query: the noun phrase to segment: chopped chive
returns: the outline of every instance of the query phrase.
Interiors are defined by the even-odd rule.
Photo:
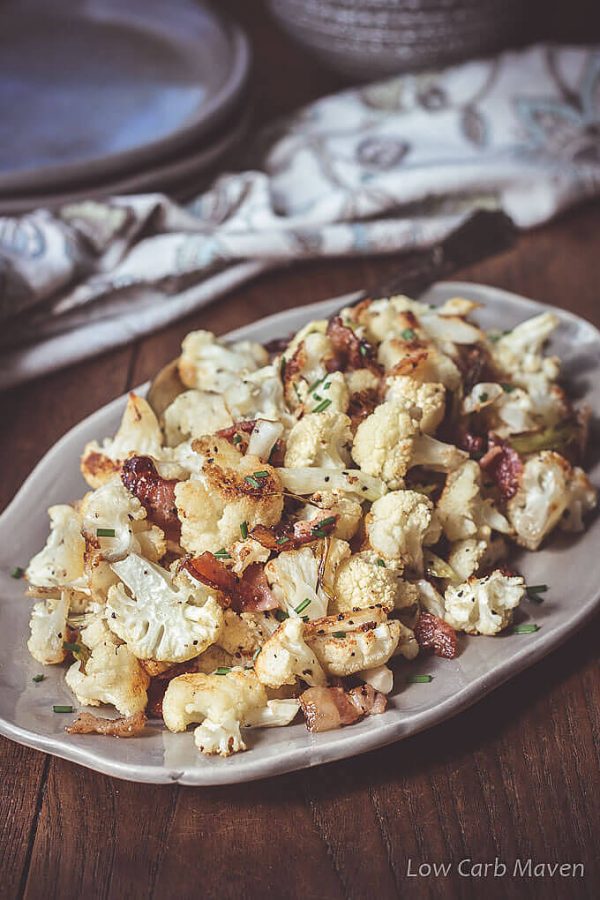
[[[233,437],[233,444],[235,445],[239,445],[242,441],[242,436],[236,433]]]
[[[544,598],[539,595],[545,592],[548,590],[548,586],[544,584],[538,585],[526,586],[526,593],[529,600],[538,604],[543,602]]]
[[[486,402],[489,398],[489,396],[487,392],[482,392],[479,397],[479,402]]]
[[[254,662],[262,651],[262,647],[260,645],[254,652],[252,658]]]
[[[260,483],[251,475],[247,475],[249,476],[245,476],[244,481],[250,486],[254,489],[260,489]]]
[[[308,393],[311,393],[317,389],[322,382],[324,382],[327,376],[326,375],[318,379],[311,384],[308,388]]]
[[[231,559],[231,556],[225,548],[222,548],[214,554],[217,559]]]
[[[502,390],[506,393],[510,393],[514,391],[516,389],[516,385],[515,385],[508,383],[501,383]]]
[[[293,384],[292,385],[295,393],[298,400],[301,401],[301,396],[296,382],[295,381],[291,383]]]
[[[40,683],[47,677],[43,674],[37,674],[32,678],[32,682],[36,683]]]
[[[281,545],[286,543],[290,541],[290,538],[284,535],[279,537],[276,540],[276,544]]]
[[[229,667],[219,667],[215,670],[214,674],[219,675],[224,675],[228,674],[231,670],[231,668]]]
[[[304,615],[302,616],[301,617],[302,621],[306,623],[310,621],[310,619],[308,615]]]
[[[264,470],[260,470],[253,473],[254,478],[259,479],[269,478],[268,477],[268,472]]]
[[[331,382],[326,382],[323,386],[323,390],[328,390],[331,386]]]
[[[332,636],[336,638],[345,638],[346,636],[346,632],[344,631],[337,631],[332,633]]]
[[[323,399],[318,393],[314,392],[312,395],[313,399],[317,401],[317,402],[321,402]]]
[[[279,609],[275,611],[275,618],[280,622],[282,622],[289,618],[289,615],[285,610]]]
[[[98,537],[115,537],[116,533],[114,528],[97,528],[96,533]]]
[[[25,572],[25,571],[22,567],[18,566],[11,571],[11,577],[15,579],[20,579],[24,576]]]
[[[336,520],[336,516],[329,516],[319,521],[318,526],[320,528],[326,527],[332,524],[335,524]]]
[[[518,634],[524,634],[533,633],[539,630],[539,625],[532,623],[527,623],[519,625],[515,625],[513,629],[513,633]]]
[[[305,598],[294,610],[297,614],[301,614],[305,608],[310,605],[311,601],[309,598]]]
[[[329,399],[325,399],[315,407],[312,411],[314,413],[319,413],[324,411],[330,406],[332,401]]]
[[[360,353],[363,357],[367,355],[368,351],[368,349],[366,345],[361,342],[360,346],[359,344],[359,349]]]
[[[433,675],[421,675],[415,674],[413,675],[409,675],[406,680],[408,684],[425,683],[430,683],[433,679]]]
[[[376,565],[380,567],[386,567],[386,564],[384,560],[380,558],[379,557],[376,561]]]
[[[72,713],[74,708],[70,705],[53,705],[52,709],[54,713]]]
[[[63,640],[63,649],[71,652],[75,654],[81,652],[81,646],[76,643],[70,643]]]
[[[241,535],[244,540],[248,537],[248,525],[246,521],[243,521],[240,525],[240,531]]]
[[[401,333],[402,339],[407,341],[414,340],[416,336],[416,332],[411,328],[405,328]]]
[[[322,530],[317,528],[318,529],[314,529],[310,532],[312,537],[323,538],[327,536],[326,532]]]
[[[285,376],[286,363],[286,359],[284,355],[282,355],[279,366],[279,370],[280,378],[283,380]]]

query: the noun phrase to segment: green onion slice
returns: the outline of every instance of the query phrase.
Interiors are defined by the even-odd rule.
[[[275,612],[275,618],[280,622],[282,622],[289,618],[289,615],[286,610],[278,609]]]
[[[54,713],[72,713],[74,708],[70,705],[53,705],[52,709]]]
[[[224,675],[228,674],[231,670],[231,668],[229,667],[219,667],[215,670],[214,674],[219,675]]]
[[[406,681],[410,684],[425,683],[429,683],[433,680],[433,676],[429,674],[421,675],[416,674],[412,675],[408,675]]]
[[[347,633],[344,631],[337,631],[332,633],[332,636],[336,638],[345,638]]]
[[[20,579],[24,576],[25,572],[25,571],[22,567],[18,566],[16,566],[10,573],[12,578],[16,579]]]
[[[225,548],[222,548],[215,553],[214,556],[219,559],[231,559],[231,556]]]
[[[43,674],[37,674],[32,678],[32,682],[36,683],[40,683],[47,677]]]
[[[513,629],[513,633],[518,634],[527,634],[537,632],[539,629],[539,625],[532,623],[524,623],[526,624],[515,625]]]
[[[411,328],[405,328],[401,333],[402,339],[408,341],[414,340],[416,336],[415,330]]]
[[[240,531],[241,535],[244,540],[248,537],[248,525],[246,521],[240,523]]]
[[[332,401],[329,399],[325,399],[315,407],[312,411],[314,413],[319,413],[324,411],[330,406]]]
[[[116,533],[114,528],[97,528],[96,533],[98,537],[110,537],[115,538]]]

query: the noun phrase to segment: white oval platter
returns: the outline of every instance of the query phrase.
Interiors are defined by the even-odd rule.
[[[2,602],[2,627],[0,631],[0,732],[10,739],[116,777],[139,782],[213,785],[249,781],[353,756],[398,740],[435,725],[467,708],[562,644],[596,612],[600,597],[600,564],[597,551],[600,534],[600,516],[592,520],[584,536],[555,538],[539,553],[521,555],[518,565],[529,583],[548,583],[550,588],[542,605],[523,601],[518,621],[535,621],[540,627],[536,633],[510,634],[497,638],[461,637],[461,655],[450,661],[426,655],[411,665],[410,672],[433,674],[430,684],[404,684],[403,670],[399,670],[387,712],[337,731],[310,736],[302,723],[285,728],[246,730],[249,751],[226,759],[208,758],[196,751],[191,734],[171,734],[157,724],[150,724],[144,736],[123,740],[94,736],[68,736],[63,729],[69,717],[52,713],[53,704],[74,704],[74,699],[64,683],[64,668],[47,666],[43,683],[31,681],[41,668],[29,655],[26,646],[31,601],[23,597],[23,582],[9,577],[14,565],[23,565],[44,544],[48,525],[46,510],[51,504],[74,500],[86,490],[77,466],[81,449],[86,442],[115,432],[125,403],[124,395],[102,408],[68,432],[40,461],[0,519],[0,595]],[[562,321],[550,348],[562,357],[564,375],[570,389],[598,415],[600,408],[600,333],[592,325],[570,313],[552,308]],[[486,304],[475,317],[484,328],[507,329],[549,307],[498,289],[469,283],[437,283],[422,299],[436,304],[458,294]],[[232,333],[230,337],[266,341],[296,330],[312,318],[327,316],[357,296],[351,295],[276,314]],[[591,469],[592,482],[600,483],[600,462],[596,459]]]

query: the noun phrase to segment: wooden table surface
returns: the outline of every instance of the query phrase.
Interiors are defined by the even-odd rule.
[[[600,896],[597,738],[600,724],[596,653],[599,631],[595,624],[573,638],[551,656],[458,717],[430,731],[359,758],[258,783],[212,789],[141,785],[118,781],[1,739],[2,772],[0,831],[0,896],[38,898],[270,898],[473,897],[484,891],[490,898],[519,897],[569,898]],[[35,463],[69,427],[104,403],[142,381],[177,353],[181,337],[191,328],[202,327],[221,333],[269,313],[378,283],[395,272],[394,259],[382,258],[305,265],[265,276],[217,304],[137,344],[42,379],[0,397],[2,432],[0,440],[0,508],[9,501]],[[456,274],[459,278],[498,285],[571,310],[600,325],[600,206],[591,205],[519,238],[515,249]],[[258,52],[255,76],[260,121],[339,86],[339,79],[308,60],[276,32],[265,16],[245,3],[229,1],[251,32]],[[461,877],[455,867],[467,857],[475,863],[503,861],[511,872],[516,859],[553,863],[584,863],[584,878]],[[453,864],[449,876],[410,877],[408,861],[415,871],[422,862]]]

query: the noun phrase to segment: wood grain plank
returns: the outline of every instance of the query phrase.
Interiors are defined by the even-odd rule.
[[[44,755],[0,738],[0,769],[5,775],[2,782],[0,828],[0,872],[2,876],[2,895],[8,898],[17,896],[24,881],[34,840],[38,813],[42,803],[44,783],[48,760]]]

